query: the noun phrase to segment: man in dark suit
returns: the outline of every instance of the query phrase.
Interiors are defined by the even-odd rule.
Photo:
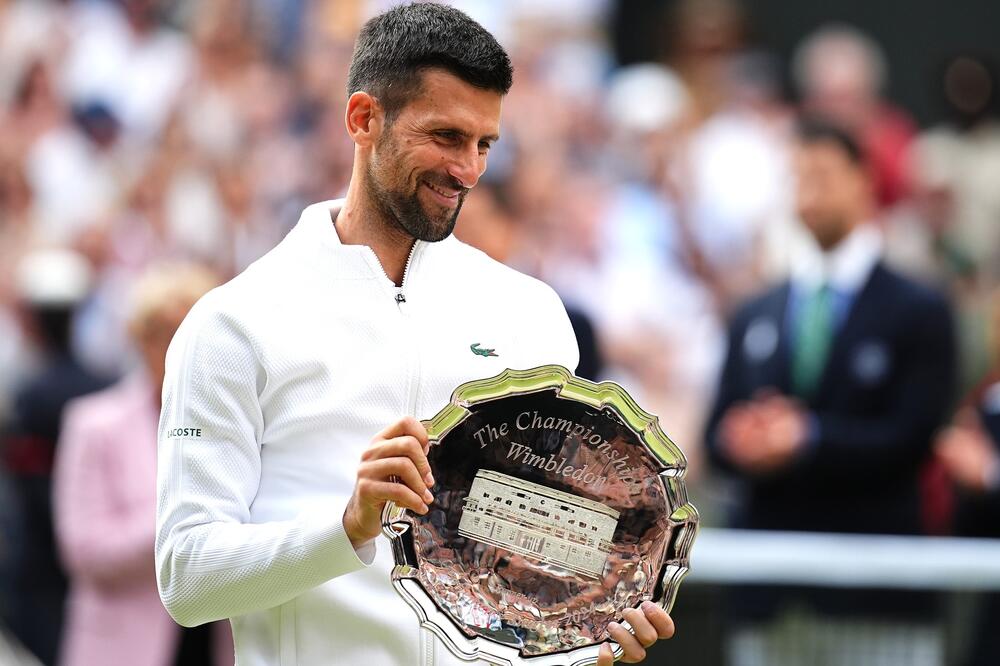
[[[955,366],[952,318],[943,297],[895,273],[882,263],[880,233],[869,221],[875,207],[871,181],[862,153],[851,136],[834,126],[817,120],[805,120],[799,125],[795,158],[797,212],[815,242],[793,267],[791,279],[743,305],[731,321],[728,350],[706,436],[710,460],[718,468],[736,477],[745,494],[731,516],[734,528],[906,534],[921,533],[918,474],[951,401]],[[918,628],[933,617],[933,599],[921,594],[762,588],[744,588],[732,596],[734,614],[743,627],[772,620],[795,603],[825,617],[890,621],[905,629]],[[935,663],[941,648],[937,632],[897,632],[892,644],[928,640],[921,650],[932,654],[901,659],[904,663]],[[736,663],[781,662],[765,649],[763,640],[743,642],[762,654]],[[877,631],[871,650],[886,649]]]

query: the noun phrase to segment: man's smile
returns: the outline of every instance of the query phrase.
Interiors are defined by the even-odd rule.
[[[432,194],[436,198],[444,205],[450,207],[457,205],[460,196],[463,191],[462,189],[455,189],[432,185],[432,184],[426,181],[420,181]]]

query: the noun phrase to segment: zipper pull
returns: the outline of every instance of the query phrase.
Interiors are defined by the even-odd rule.
[[[406,298],[402,292],[398,292],[395,297],[395,300],[397,304],[401,304],[406,302]]]

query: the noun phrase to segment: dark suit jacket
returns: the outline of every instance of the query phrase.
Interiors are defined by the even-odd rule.
[[[879,263],[854,298],[835,335],[826,366],[814,396],[805,403],[812,416],[812,438],[804,454],[788,467],[766,476],[751,476],[733,467],[722,451],[717,432],[723,416],[730,407],[767,388],[791,396],[790,347],[787,318],[791,286],[786,282],[745,305],[733,318],[729,333],[729,346],[706,436],[711,463],[741,480],[746,494],[732,515],[732,525],[738,528],[899,534],[916,534],[921,531],[918,473],[927,456],[935,430],[941,425],[952,400],[955,371],[955,343],[950,310],[942,296],[891,271]]]

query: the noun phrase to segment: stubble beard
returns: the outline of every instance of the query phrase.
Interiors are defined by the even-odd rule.
[[[396,229],[415,239],[430,242],[442,241],[453,233],[467,190],[460,191],[455,209],[440,216],[429,214],[419,199],[419,189],[421,185],[419,181],[411,193],[392,189],[382,184],[390,180],[384,172],[380,178],[375,163],[369,162],[366,171],[366,186],[375,207],[381,216]],[[377,146],[378,166],[398,163],[395,143],[384,135]]]

